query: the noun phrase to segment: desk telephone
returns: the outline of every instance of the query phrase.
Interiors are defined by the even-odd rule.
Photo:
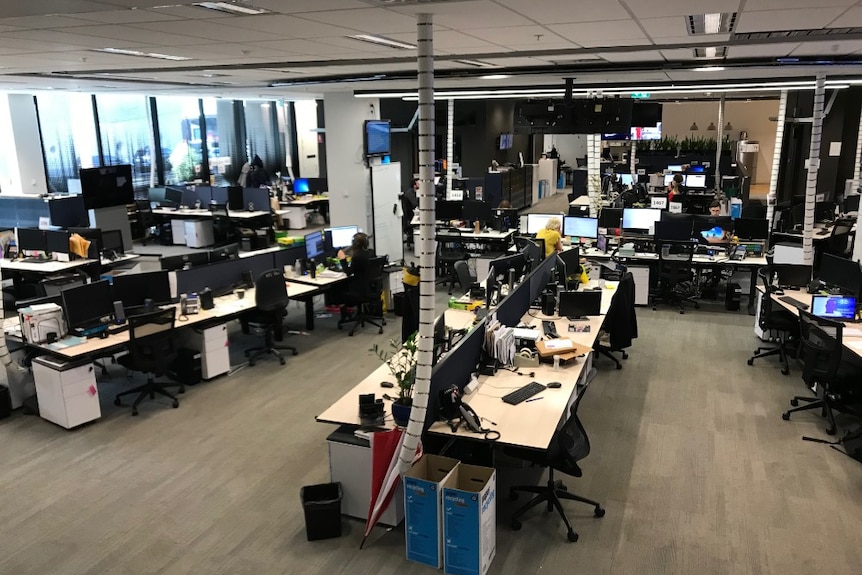
[[[467,404],[462,401],[462,395],[460,389],[454,385],[439,392],[439,410],[440,418],[446,420],[453,433],[463,424],[470,432],[483,434],[486,440],[494,441],[500,438],[500,432],[493,430],[482,428],[482,418]]]

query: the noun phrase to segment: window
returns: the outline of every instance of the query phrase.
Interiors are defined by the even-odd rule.
[[[212,98],[204,98],[202,101],[206,125],[206,140],[210,174],[215,185],[223,186],[236,184],[243,164],[245,160],[238,133],[240,128],[237,124],[235,101]]]
[[[152,126],[147,97],[138,95],[111,95],[96,95],[100,134],[105,165],[131,164],[135,191],[144,190],[156,183],[156,164],[150,151],[154,148],[152,137]]]
[[[284,174],[285,153],[278,127],[277,102],[255,101],[245,101],[244,106],[244,115],[246,130],[246,156],[253,159],[255,155],[260,157],[263,163],[265,171],[269,178],[274,178],[277,171]]]
[[[47,168],[48,192],[69,192],[68,179],[78,179],[79,168],[95,167],[99,165],[99,155],[91,95],[72,93],[57,93],[55,94],[40,94],[36,96],[43,151]]]
[[[157,97],[156,99],[162,156],[165,160],[165,184],[178,184],[203,178],[202,165],[201,135],[199,99],[190,97]]]

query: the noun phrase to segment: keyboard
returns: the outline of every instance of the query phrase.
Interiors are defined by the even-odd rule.
[[[502,398],[504,402],[512,405],[516,405],[522,402],[546,389],[544,385],[534,381],[512,392],[503,396]]]
[[[558,338],[559,336],[555,326],[555,322],[548,320],[543,320],[542,323],[544,332],[546,336],[553,338]]]
[[[790,296],[782,296],[777,299],[783,302],[802,310],[807,310],[810,306]]]

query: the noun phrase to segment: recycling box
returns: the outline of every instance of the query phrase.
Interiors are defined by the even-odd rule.
[[[441,489],[449,484],[460,462],[451,458],[426,454],[403,476],[404,494],[404,511],[407,559],[439,569],[442,565],[442,514]]]
[[[496,471],[492,468],[461,464],[455,468],[443,487],[444,573],[448,575],[485,575],[496,554]]]

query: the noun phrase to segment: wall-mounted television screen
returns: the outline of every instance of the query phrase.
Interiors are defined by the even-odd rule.
[[[500,135],[499,142],[499,149],[504,150],[511,149],[513,145],[513,133],[505,133]]]
[[[366,120],[364,137],[365,147],[365,152],[367,157],[389,155],[391,150],[390,123],[388,120]]]
[[[97,209],[134,203],[134,195],[131,165],[117,165],[95,168],[80,169],[79,174],[81,185],[81,194],[86,209]]]
[[[631,140],[660,140],[662,136],[661,123],[659,121],[655,127],[631,127]]]

